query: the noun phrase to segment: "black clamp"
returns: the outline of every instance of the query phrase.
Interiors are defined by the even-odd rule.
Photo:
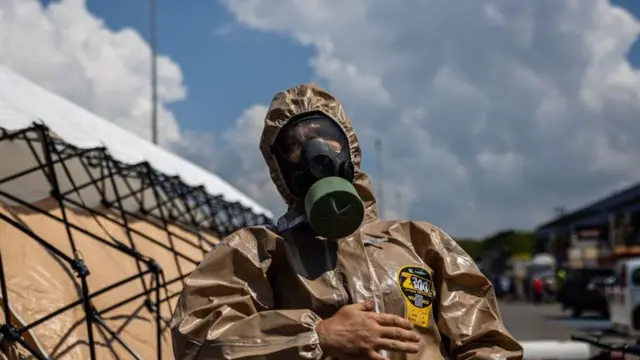
[[[2,334],[3,340],[5,339],[14,342],[20,339],[21,339],[21,337],[20,333],[17,328],[10,324],[4,324],[0,326],[0,334]]]
[[[162,269],[159,263],[154,260],[156,259],[149,259],[147,262],[147,266],[148,266],[150,271],[154,274],[160,274],[162,271]]]
[[[156,306],[157,306],[154,302],[147,298],[144,302],[145,307],[151,312],[156,312],[157,308]]]
[[[87,276],[91,273],[90,272],[84,261],[81,259],[77,259],[77,258],[72,261],[71,265],[72,269],[76,272],[77,276],[81,278]]]
[[[58,200],[58,201],[62,199],[62,195],[59,189],[57,188],[55,188],[50,191],[50,195],[53,199]]]

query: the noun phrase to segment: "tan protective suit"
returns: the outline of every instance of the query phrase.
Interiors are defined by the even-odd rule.
[[[522,348],[503,326],[492,286],[479,271],[471,258],[443,231],[425,222],[403,221],[382,221],[378,217],[370,180],[360,169],[361,153],[357,137],[341,105],[334,97],[315,85],[300,85],[275,95],[266,117],[260,148],[267,162],[273,180],[290,209],[295,209],[298,202],[286,187],[270,148],[279,130],[288,119],[303,112],[321,111],[338,122],[348,136],[350,151],[356,170],[355,186],[366,207],[365,220],[359,231],[339,241],[316,240],[307,227],[297,227],[281,232],[269,227],[259,226],[242,229],[227,237],[216,250],[211,251],[187,280],[174,314],[172,327],[176,359],[325,359],[314,330],[315,324],[322,319],[330,317],[343,306],[370,298],[376,299],[379,311],[407,317],[417,325],[414,330],[422,334],[420,353],[412,355],[390,353],[392,359],[514,359],[522,359]],[[296,211],[289,211],[289,220]]]

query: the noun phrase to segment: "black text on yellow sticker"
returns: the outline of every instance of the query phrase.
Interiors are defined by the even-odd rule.
[[[427,327],[429,318],[432,310],[432,303],[435,297],[434,287],[431,275],[425,268],[417,266],[404,266],[398,273],[398,277],[397,281],[405,299],[406,307],[405,316],[415,325],[421,327]]]

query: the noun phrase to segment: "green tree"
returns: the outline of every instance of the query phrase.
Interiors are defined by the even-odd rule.
[[[534,251],[534,237],[532,231],[512,230],[508,229],[489,236],[483,239],[463,238],[457,240],[458,244],[474,259],[482,258],[488,254],[502,253],[507,255],[530,256]]]
[[[533,232],[529,231],[515,231],[510,240],[510,249],[513,254],[527,254],[531,255],[534,251],[535,242]]]
[[[474,259],[477,259],[481,257],[482,249],[482,241],[477,239],[465,238],[467,239],[461,239],[457,240],[458,244]]]

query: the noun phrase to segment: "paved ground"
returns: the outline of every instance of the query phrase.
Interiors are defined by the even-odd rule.
[[[562,313],[559,305],[555,304],[534,305],[527,303],[510,303],[506,302],[500,304],[500,309],[506,326],[511,333],[520,341],[536,340],[569,340],[571,334],[576,334],[585,330],[602,330],[608,328],[608,321],[587,315],[583,318],[578,320],[570,318],[569,313]]]
[[[525,303],[501,303],[501,312],[506,326],[518,341],[553,340],[570,340],[571,334],[577,334],[588,332],[597,332],[603,330],[609,329],[609,321],[595,316],[589,316],[589,314],[580,319],[572,319],[569,313],[562,313],[559,305],[555,304],[536,305]],[[610,337],[606,336],[603,340],[613,343],[618,343],[626,341],[622,338],[613,336]],[[623,360],[640,360],[638,356],[626,355]],[[592,347],[593,355],[597,354],[597,349]]]

